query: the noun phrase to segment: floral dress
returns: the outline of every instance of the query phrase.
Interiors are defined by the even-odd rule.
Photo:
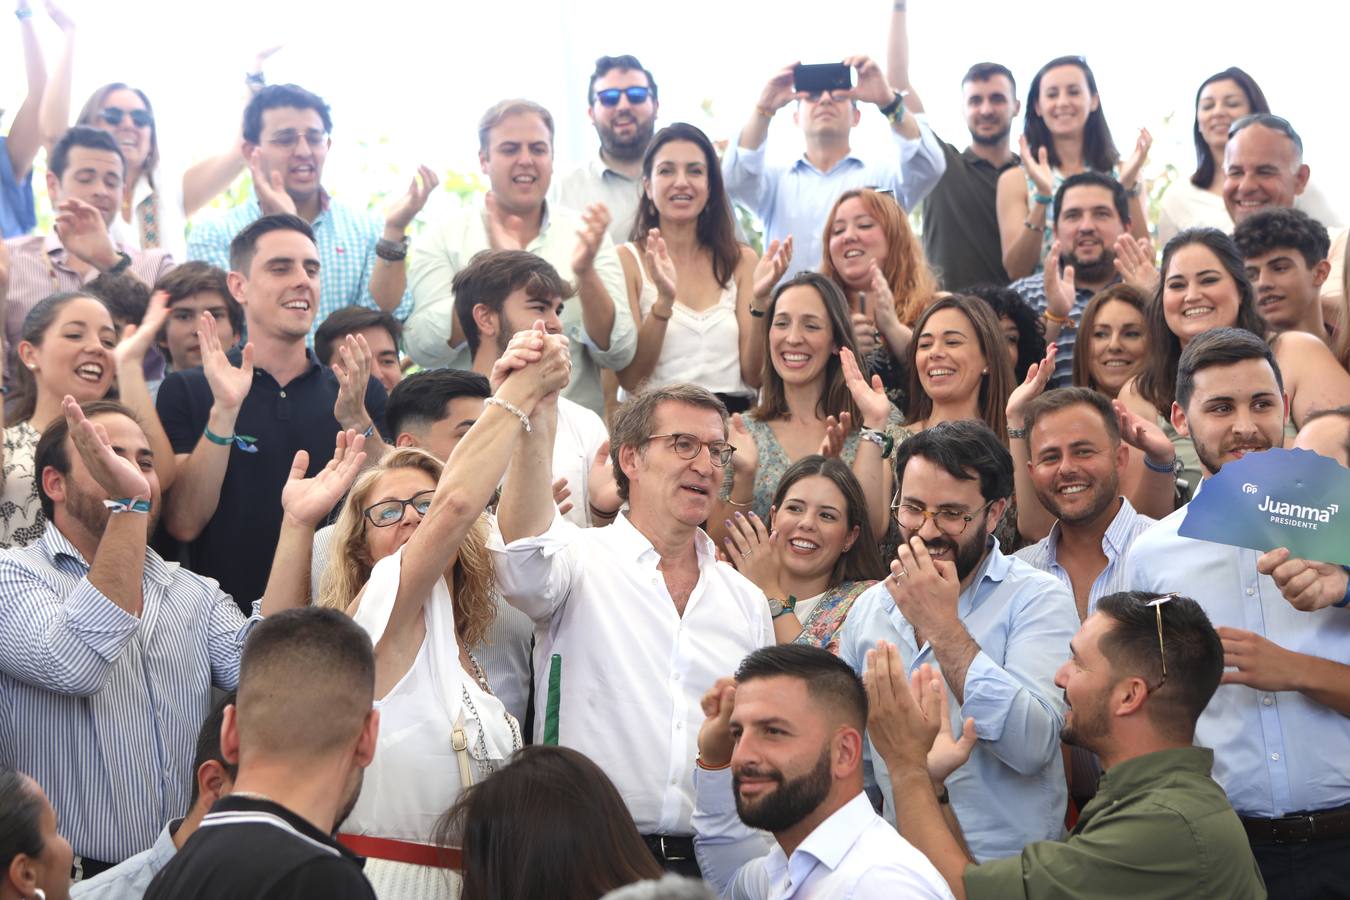
[[[3,429],[3,486],[0,490],[0,549],[12,549],[26,546],[40,537],[48,523],[41,507],[38,482],[35,473],[35,450],[41,435],[26,421]]]
[[[854,601],[869,588],[878,583],[875,579],[853,582],[845,582],[826,591],[811,611],[803,625],[803,631],[793,642],[826,649],[838,656],[839,649],[839,632]]]

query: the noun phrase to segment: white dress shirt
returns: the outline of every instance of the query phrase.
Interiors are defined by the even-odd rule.
[[[944,879],[928,859],[874,812],[865,794],[861,792],[812,831],[788,857],[776,842],[767,853],[762,833],[752,831],[741,822],[735,806],[730,769],[711,771],[696,770],[695,849],[702,873],[724,900],[873,900],[896,898],[931,898],[947,900],[953,897]]]
[[[604,203],[611,216],[611,223],[607,230],[613,244],[617,246],[627,241],[632,231],[643,190],[641,178],[628,176],[607,166],[597,152],[590,160],[578,166],[562,177],[553,179],[550,200],[563,207],[575,210],[585,210],[590,203]]]
[[[1350,802],[1350,719],[1296,691],[1268,692],[1237,684],[1220,685],[1196,724],[1195,744],[1214,749],[1213,777],[1223,788],[1240,816],[1272,818],[1296,812],[1334,808]],[[1178,530],[1187,512],[1183,506],[1136,539],[1125,565],[1131,589],[1159,593],[1178,592],[1197,601],[1215,627],[1227,626],[1251,631],[1290,651],[1350,664],[1350,610],[1329,608],[1310,612],[1296,610],[1281,594],[1271,577],[1257,573],[1258,551],[1179,536]]]
[[[713,543],[700,529],[695,536],[699,576],[682,616],[678,614],[658,566],[660,558],[649,540],[621,513],[610,527],[581,529],[557,516],[545,533],[506,544],[495,534],[489,543],[504,598],[535,620],[536,741],[541,739],[547,724],[550,674],[559,665],[558,743],[584,752],[612,778],[642,834],[692,835],[693,773],[698,731],[704,720],[699,700],[718,678],[732,674],[747,654],[774,641],[766,597],[731,566],[717,561]]]
[[[423,232],[411,248],[407,281],[413,297],[413,311],[404,324],[403,341],[408,354],[421,366],[472,369],[467,341],[453,348],[449,344],[456,316],[452,279],[477,253],[491,248],[481,207],[468,207],[454,212],[446,221]],[[629,365],[636,350],[636,335],[621,264],[613,245],[606,234],[594,261],[594,270],[614,305],[614,320],[606,350],[598,349],[583,326],[580,298],[567,300],[561,317],[564,331],[571,342],[572,367],[571,380],[563,395],[599,413],[604,412],[599,368],[622,369]],[[565,280],[577,282],[570,264],[583,223],[579,213],[546,204],[538,236],[524,248],[549,262]]]

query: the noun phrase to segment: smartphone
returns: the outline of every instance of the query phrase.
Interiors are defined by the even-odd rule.
[[[794,91],[812,93],[847,90],[853,87],[851,67],[840,63],[831,63],[827,64],[799,64],[794,69]]]

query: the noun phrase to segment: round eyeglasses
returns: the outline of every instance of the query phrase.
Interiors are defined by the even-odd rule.
[[[712,464],[719,467],[725,467],[731,460],[737,448],[724,440],[704,441],[688,433],[651,434],[649,441],[661,438],[667,438],[676,455],[685,460],[693,460],[698,456],[704,446],[708,447]]]
[[[946,535],[954,537],[961,535],[973,520],[994,501],[992,500],[971,512],[966,512],[944,509],[934,511],[922,508],[912,504],[900,502],[892,505],[891,510],[893,516],[901,527],[913,532],[921,531],[926,520],[932,519],[939,530]]]

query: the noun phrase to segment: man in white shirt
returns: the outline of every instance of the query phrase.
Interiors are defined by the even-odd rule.
[[[545,108],[526,100],[504,100],[489,109],[479,123],[480,163],[492,186],[481,207],[467,207],[422,234],[412,252],[409,280],[414,299],[413,311],[405,323],[403,336],[406,352],[422,367],[470,368],[472,357],[457,317],[452,279],[476,253],[489,249],[518,249],[540,255],[573,281],[578,299],[563,318],[564,331],[571,342],[573,370],[566,396],[598,413],[604,411],[599,369],[621,370],[629,365],[636,349],[636,335],[619,258],[606,231],[612,217],[602,204],[593,204],[581,214],[545,202],[553,169],[553,118]]]
[[[733,678],[721,678],[702,700],[707,718],[699,732],[696,783],[696,848],[703,872],[725,900],[759,900],[822,897],[950,898],[951,892],[934,866],[875,812],[863,790],[864,731],[868,713],[867,696],[859,676],[827,650],[790,643],[762,649],[744,659]],[[776,842],[769,852],[755,828],[771,832]]]
[[[479,253],[453,278],[452,289],[457,299],[456,316],[472,355],[472,370],[487,377],[514,333],[530,329],[535,321],[542,321],[548,334],[563,333],[564,300],[571,296],[571,288],[547,260],[521,250],[492,250]],[[564,397],[557,398],[557,429],[552,456],[553,490],[565,518],[581,527],[610,524],[619,508],[608,466],[608,431],[597,413]]]
[[[652,75],[634,55],[602,56],[597,61],[588,86],[588,117],[594,126],[601,146],[597,155],[568,173],[556,183],[555,200],[563,207],[580,210],[593,203],[603,203],[612,215],[608,233],[615,246],[627,241],[633,227],[642,191],[642,162],[652,138],[659,105],[657,86]]]
[[[698,874],[692,847],[693,769],[702,690],[756,649],[774,642],[765,594],[729,565],[718,561],[714,544],[699,527],[707,517],[734,448],[726,441],[728,416],[720,400],[701,387],[676,384],[642,390],[618,408],[611,422],[611,455],[618,494],[630,507],[606,528],[579,529],[561,517],[551,498],[551,457],[556,418],[552,403],[536,410],[509,466],[498,511],[499,534],[489,544],[503,596],[535,621],[536,740],[572,747],[593,758],[614,780],[647,843],[665,866],[682,874]]]

